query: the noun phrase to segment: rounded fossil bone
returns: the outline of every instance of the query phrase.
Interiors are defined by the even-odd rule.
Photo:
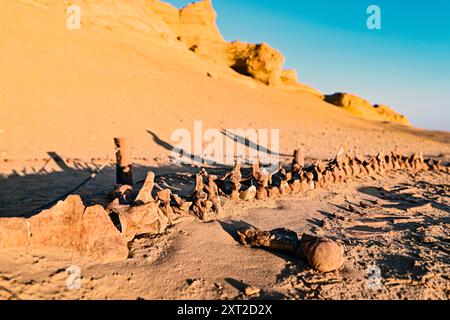
[[[298,256],[303,257],[307,260],[309,265],[314,269],[320,272],[328,272],[338,270],[344,264],[344,250],[339,244],[332,240],[324,237],[315,237],[304,234],[301,240],[296,252]]]
[[[295,254],[301,258],[306,259],[309,265],[314,269],[320,272],[328,272],[337,270],[342,267],[344,260],[344,250],[340,245],[330,239],[323,237],[316,237],[304,234],[300,240],[295,232],[284,228],[275,229],[270,231],[262,231],[252,226],[248,226],[237,231],[239,241],[244,245],[256,247],[264,247],[284,251]]]

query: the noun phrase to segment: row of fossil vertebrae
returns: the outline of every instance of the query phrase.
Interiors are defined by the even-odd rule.
[[[155,178],[154,173],[149,173],[145,182],[137,197],[132,197],[131,188],[127,186],[116,189],[114,198],[120,198],[131,204],[137,205],[155,201],[169,220],[173,220],[180,216],[193,215],[206,222],[221,216],[224,202],[228,200],[235,202],[270,199],[326,187],[331,184],[345,181],[349,178],[380,177],[387,171],[404,170],[415,172],[423,170],[436,170],[450,173],[450,167],[442,165],[439,161],[431,159],[425,160],[422,153],[415,153],[409,156],[400,154],[395,151],[388,154],[380,153],[375,156],[364,157],[354,152],[346,155],[341,147],[334,160],[319,160],[306,167],[302,150],[295,150],[291,167],[287,169],[280,163],[277,169],[270,172],[260,166],[259,160],[253,163],[252,170],[246,177],[243,173],[240,162],[236,163],[233,169],[220,178],[216,175],[209,174],[206,169],[202,169],[196,176],[196,185],[192,195],[184,198],[172,193],[170,189],[162,189],[156,193],[156,198],[151,197]]]

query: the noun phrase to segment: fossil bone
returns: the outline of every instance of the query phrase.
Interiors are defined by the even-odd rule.
[[[293,173],[297,173],[305,166],[304,157],[304,153],[303,148],[299,148],[301,149],[296,149],[293,156],[294,158],[292,165],[292,171]]]
[[[282,228],[269,231],[262,231],[252,226],[238,230],[237,234],[241,243],[245,245],[256,247],[265,247],[277,250],[289,252],[307,260],[307,261],[312,268],[320,272],[328,272],[337,270],[341,268],[344,262],[344,250],[339,244],[325,237],[316,237],[305,234],[299,239],[296,233],[290,230]]]
[[[262,170],[260,169],[259,160],[255,160],[253,164],[253,177],[254,177],[256,181],[258,186],[257,188],[256,199],[261,200],[266,199],[268,196],[267,188],[269,184],[270,175],[269,174],[265,169]]]
[[[135,200],[136,203],[145,204],[151,202],[155,201],[154,200],[152,196],[152,192],[154,187],[154,183],[155,175],[153,172],[149,171],[146,178],[144,183],[137,196]]]
[[[257,191],[256,187],[252,185],[248,189],[241,192],[240,195],[240,199],[244,201],[249,201],[255,199]]]

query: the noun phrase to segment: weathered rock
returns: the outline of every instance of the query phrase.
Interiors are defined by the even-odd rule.
[[[380,104],[376,104],[373,106],[375,110],[384,120],[392,122],[400,123],[406,125],[411,125],[411,124],[407,118],[403,115],[395,111],[389,107],[385,105]]]
[[[216,23],[217,15],[210,0],[203,0],[189,4],[179,10],[173,6],[158,0],[148,0],[148,5],[152,12],[161,18],[172,31],[176,38],[180,41],[190,50],[198,55],[218,63],[227,65],[240,73],[251,77],[266,84],[281,86],[290,90],[297,90],[315,95],[323,100],[323,94],[317,90],[297,81],[297,72],[292,69],[282,69],[284,58],[281,53],[266,44],[255,44],[240,42],[226,42]]]
[[[163,1],[157,0],[147,0],[147,4],[150,9],[155,13],[161,17],[172,29],[179,23],[179,11],[176,7],[169,3]]]
[[[354,95],[347,93],[333,93],[335,94],[327,95],[325,97],[325,101],[326,101],[337,106],[344,107],[353,107],[357,108],[366,107],[371,108],[372,104],[368,101],[355,95]]]
[[[373,105],[367,100],[352,94],[346,93],[336,93],[329,95],[325,95],[324,100],[336,106],[341,107],[345,110],[353,114],[362,118],[370,120],[383,121],[387,121],[399,123],[406,125],[411,125],[406,117],[396,112],[390,108],[384,105],[378,104]]]
[[[144,205],[133,207],[119,215],[122,230],[122,234],[127,242],[132,241],[137,236],[147,234],[159,234],[164,232],[169,224],[169,220],[163,213],[156,203],[152,203],[152,202]]]
[[[211,45],[224,42],[224,39],[217,27],[216,22],[217,15],[212,5],[211,0],[203,0],[198,2],[189,4],[181,9],[179,10],[180,23],[180,27],[177,31],[181,37],[193,44],[204,43],[206,40]]]
[[[185,44],[187,48],[199,55],[209,58],[217,62],[222,63],[226,63],[225,50],[227,45],[216,24],[217,15],[210,0],[204,0],[189,4],[179,10],[169,4],[157,0],[150,1],[150,9],[159,15],[173,31],[181,42]]]
[[[24,248],[28,246],[30,238],[29,237],[29,229],[27,220],[23,218],[2,218],[0,221],[0,248]]]
[[[103,207],[97,205],[97,206],[88,207],[84,212],[82,221],[81,232],[81,245],[79,250],[82,255],[87,256],[96,261],[108,262],[117,261],[122,261],[127,259],[129,252],[126,241],[113,224]]]
[[[83,215],[85,207],[80,197],[71,195],[65,201],[61,201],[51,208],[40,213],[28,219],[31,226],[31,247],[35,248],[50,247],[73,249],[77,251],[82,251],[81,229],[83,224]]]
[[[272,85],[276,85],[280,83],[280,78],[282,67],[284,63],[284,57],[280,52],[264,43],[260,44],[251,44],[237,41],[229,43],[227,51],[229,64],[236,72],[249,76],[266,84]]]
[[[55,206],[28,219],[20,218],[6,218],[0,219],[0,248],[24,248],[39,249],[48,248],[65,249],[79,253],[84,256],[103,263],[124,260],[128,257],[128,248],[124,238],[116,228],[105,210],[100,206],[85,208],[80,196],[70,196],[64,201],[58,202]]]
[[[154,0],[150,2],[150,8],[162,18],[177,36],[179,40],[185,44],[187,48],[199,55],[206,57],[220,63],[228,65],[238,72],[245,75],[250,76],[259,81],[270,85],[281,84],[283,80],[285,84],[295,84],[297,83],[295,70],[281,70],[285,59],[278,51],[265,44],[253,44],[241,42],[235,42],[229,43],[225,41],[216,24],[217,15],[212,5],[211,0],[204,0],[189,4],[178,11],[175,7]]]
[[[297,72],[295,69],[283,69],[280,73],[280,78],[283,83],[283,84],[290,85],[295,85],[298,83],[298,79]]]

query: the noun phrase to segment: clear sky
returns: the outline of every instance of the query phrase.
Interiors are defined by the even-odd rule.
[[[325,93],[342,92],[351,92],[363,97],[374,103],[383,103],[406,115],[418,127],[450,131],[450,0],[370,0],[213,0],[213,4],[218,14],[218,25],[226,40],[239,40],[251,42],[266,42],[281,51],[286,58],[286,66],[297,69],[300,81],[310,85]],[[377,4],[381,10],[381,30],[369,30],[365,24],[369,16],[366,12],[368,5]],[[193,1],[181,0],[166,0],[179,8]]]

